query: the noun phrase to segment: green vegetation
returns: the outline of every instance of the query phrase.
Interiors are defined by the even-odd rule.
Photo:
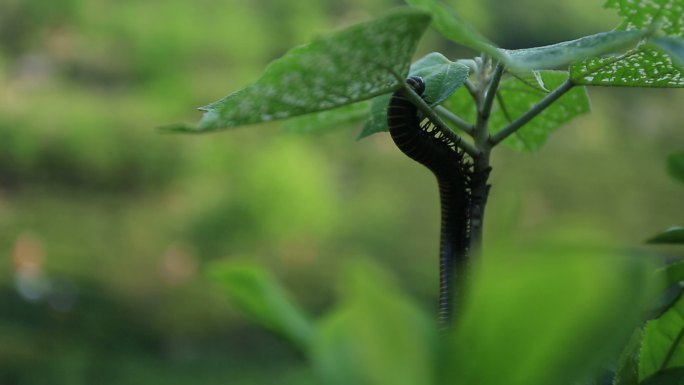
[[[256,79],[268,63],[291,47],[311,41],[323,44],[341,36],[333,32],[357,23],[398,22],[397,15],[411,19],[403,35],[391,35],[403,48],[373,56],[404,77],[408,70],[430,79],[432,100],[471,122],[476,116],[457,74],[474,54],[431,33],[423,11],[384,12],[397,3],[380,0],[344,3],[314,0],[282,1],[126,2],[107,0],[8,0],[0,4],[0,244],[7,257],[0,259],[0,384],[108,384],[229,384],[400,383],[429,383],[434,379],[500,384],[495,367],[514,384],[548,384],[572,377],[588,381],[598,368],[616,369],[624,383],[660,384],[681,374],[681,348],[676,328],[682,301],[671,291],[642,333],[635,333],[620,359],[614,360],[639,320],[640,310],[662,286],[648,274],[663,259],[681,257],[681,196],[681,91],[591,89],[593,110],[562,130],[554,129],[589,110],[584,91],[577,87],[506,143],[514,149],[536,152],[532,156],[503,149],[492,156],[494,186],[487,213],[486,253],[460,326],[446,337],[437,335],[433,324],[438,214],[435,189],[429,175],[397,152],[384,133],[356,142],[354,138],[383,130],[384,119],[368,115],[385,105],[374,99],[288,120],[283,134],[276,122],[211,136],[164,135],[152,129],[167,121],[195,121],[192,109]],[[589,1],[543,4],[530,0],[506,7],[493,0],[452,2],[469,13],[456,19],[446,10],[435,29],[444,34],[454,20],[470,20],[478,29],[458,24],[460,44],[500,55],[514,66],[529,54],[515,49],[591,37],[576,44],[595,48],[620,18]],[[343,104],[390,92],[402,81],[384,72],[357,71],[358,58],[344,50],[327,68],[325,83],[361,88],[362,93],[342,92],[331,102]],[[562,73],[544,71],[502,79],[501,91],[510,115],[519,115],[564,81]],[[660,25],[662,34],[632,56],[636,58],[670,52],[676,66],[679,33]],[[617,43],[582,55],[611,51],[651,31],[640,18],[628,18],[612,35]],[[328,100],[288,83],[286,97],[310,97],[315,104]],[[509,124],[505,112],[494,109],[489,127],[497,131]],[[673,284],[681,281],[681,264],[659,274]],[[264,111],[244,117],[253,123],[286,116]],[[208,105],[202,128],[221,128],[210,112],[222,104]],[[276,340],[236,312],[238,308],[282,338]],[[613,75],[603,72],[582,84],[602,84]],[[623,68],[616,68],[628,82],[639,81]],[[291,67],[268,67],[274,77]],[[598,65],[590,59],[570,72]],[[297,59],[313,53],[299,47]],[[301,137],[292,132],[327,133]],[[527,89],[519,101],[512,94]],[[621,7],[619,15],[635,14]],[[330,107],[319,105],[302,113]]]

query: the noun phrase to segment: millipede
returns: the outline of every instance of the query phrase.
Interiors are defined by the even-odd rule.
[[[453,300],[458,300],[454,283],[466,266],[470,239],[470,217],[472,198],[471,194],[472,164],[454,142],[445,136],[428,120],[421,117],[417,108],[405,95],[402,89],[392,95],[387,110],[389,132],[395,144],[405,155],[429,169],[436,177],[439,189],[441,212],[441,223],[439,269],[439,319],[443,326],[449,323],[453,310],[450,305]],[[422,78],[414,76],[406,80],[407,85],[422,97],[425,90],[425,83]],[[464,277],[459,276],[457,281],[462,282]]]

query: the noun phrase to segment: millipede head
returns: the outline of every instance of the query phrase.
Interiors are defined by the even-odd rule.
[[[406,79],[406,83],[419,95],[423,94],[425,90],[425,84],[424,80],[420,77],[416,76],[413,76]]]

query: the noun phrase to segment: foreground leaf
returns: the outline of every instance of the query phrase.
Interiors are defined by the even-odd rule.
[[[679,367],[677,368],[667,369],[659,372],[653,376],[646,379],[639,385],[679,385],[684,384],[684,368]]]
[[[670,228],[648,240],[647,243],[654,244],[684,244],[684,227],[675,226]]]
[[[289,297],[285,291],[267,271],[257,265],[246,263],[226,262],[213,265],[208,272],[213,281],[223,288],[239,308],[247,314],[257,323],[288,340],[301,351],[307,351],[313,328],[305,314]]]
[[[638,369],[639,361],[639,354],[643,332],[640,327],[636,329],[633,333],[629,340],[623,349],[618,359],[616,371],[612,385],[639,385]]]
[[[506,385],[534,385],[567,384],[590,375],[618,350],[638,324],[640,316],[651,294],[652,281],[651,264],[641,259],[631,259],[595,253],[575,253],[555,249],[534,257],[524,257],[507,254],[505,258],[495,258],[496,263],[484,266],[470,288],[471,295],[465,306],[462,318],[457,321],[455,333],[449,338],[448,359],[441,364],[446,383],[457,385],[500,385],[503,378]]]
[[[679,152],[671,154],[667,157],[667,168],[669,175],[678,180],[684,183],[684,152]]]
[[[645,328],[641,351],[641,359],[639,367],[639,376],[641,381],[658,373],[659,371],[672,368],[684,367],[684,297],[680,297],[678,301],[667,311],[659,318],[648,322]]]
[[[312,352],[313,363],[327,385],[431,385],[433,377],[432,370],[434,356],[435,330],[433,321],[429,318],[384,277],[383,272],[371,266],[363,265],[351,270],[343,282],[345,296],[342,305],[323,319],[318,328]]]
[[[395,90],[401,83],[395,76],[404,77],[408,70],[410,61],[419,39],[429,24],[430,16],[417,10],[400,10],[369,22],[359,24],[291,50],[281,58],[271,63],[260,78],[253,84],[201,109],[205,113],[194,131],[202,132],[280,119],[333,108],[371,98]]]

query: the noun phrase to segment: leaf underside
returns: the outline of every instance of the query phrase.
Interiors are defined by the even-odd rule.
[[[190,131],[202,132],[287,118],[313,112],[322,111],[364,100],[392,91],[401,85],[400,79],[406,75],[418,41],[429,24],[430,16],[422,11],[403,9],[388,14],[375,20],[359,24],[333,34],[320,38],[309,44],[297,47],[269,65],[261,77],[253,84],[201,109],[205,114],[195,128]]]

